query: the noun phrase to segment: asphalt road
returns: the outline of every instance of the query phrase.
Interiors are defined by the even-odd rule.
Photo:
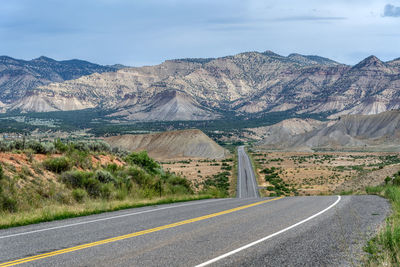
[[[259,194],[257,182],[255,176],[249,156],[246,153],[243,146],[239,146],[238,149],[238,170],[237,193],[237,198],[255,198],[259,197]]]
[[[313,197],[289,197],[277,199],[255,198],[216,199],[133,209],[3,230],[0,231],[0,266],[7,266],[18,263],[34,266],[196,266],[204,263],[219,266],[327,266],[348,265],[359,256],[360,246],[384,219],[389,210],[389,206],[386,200],[375,196],[317,196]]]
[[[242,146],[238,151],[238,198],[205,200],[133,209],[3,230],[0,230],[0,267],[21,264],[33,266],[237,266],[345,266],[356,264],[361,255],[362,247],[388,214],[390,207],[385,199],[375,196],[326,196],[271,198],[259,198],[256,180],[249,159]]]

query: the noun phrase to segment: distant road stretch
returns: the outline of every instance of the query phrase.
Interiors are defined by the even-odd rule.
[[[238,170],[237,193],[237,198],[255,198],[259,197],[258,185],[256,179],[252,165],[248,155],[246,153],[243,146],[238,147]]]

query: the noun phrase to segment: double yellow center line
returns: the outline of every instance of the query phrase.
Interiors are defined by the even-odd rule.
[[[11,266],[34,261],[41,259],[50,257],[71,252],[88,248],[118,241],[151,233],[187,224],[204,220],[238,211],[249,208],[269,202],[277,200],[284,197],[277,197],[277,198],[265,200],[231,209],[207,215],[186,220],[162,226],[128,234],[106,239],[69,248],[58,250],[52,252],[46,253],[24,258],[19,259],[12,261],[1,263],[0,267]]]

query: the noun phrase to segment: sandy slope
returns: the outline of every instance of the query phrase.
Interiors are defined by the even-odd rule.
[[[192,129],[190,130],[172,131],[152,134],[132,135],[124,135],[105,138],[105,141],[109,143],[112,147],[118,147],[125,150],[134,151],[139,151],[146,150],[151,157],[164,160],[167,159],[183,157],[206,158],[217,159],[224,158],[228,152],[216,143],[201,131],[196,129]]]

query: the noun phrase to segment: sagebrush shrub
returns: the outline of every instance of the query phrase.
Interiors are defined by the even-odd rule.
[[[127,176],[133,181],[137,184],[141,186],[145,186],[150,184],[151,178],[144,170],[136,167],[129,167],[126,171]]]
[[[89,172],[81,171],[77,170],[74,170],[70,171],[62,173],[61,178],[61,179],[64,183],[69,185],[74,188],[84,188],[86,184],[88,179],[93,176],[93,173]]]
[[[4,173],[2,165],[0,165],[0,179],[1,181],[4,177]]]
[[[86,182],[85,186],[86,190],[90,196],[94,197],[98,197],[101,196],[102,191],[101,184],[97,179],[90,177]]]
[[[102,183],[108,183],[113,182],[111,183],[116,183],[116,180],[111,173],[105,170],[97,170],[95,174],[95,178],[101,182]]]
[[[54,142],[54,146],[56,150],[60,153],[66,152],[68,149],[68,145],[63,143],[60,139],[56,139]]]
[[[18,204],[17,200],[9,196],[5,195],[1,194],[3,195],[0,195],[0,206],[1,210],[11,212],[16,212],[18,208]]]
[[[82,203],[84,201],[87,196],[87,192],[85,190],[80,188],[77,188],[72,191],[72,195],[76,202],[77,201],[78,203]]]
[[[71,168],[71,164],[68,158],[67,158],[63,156],[62,157],[50,158],[43,161],[43,166],[48,170],[57,173],[61,173],[70,169]]]
[[[156,173],[157,171],[160,167],[157,162],[156,162],[151,158],[148,155],[146,151],[142,151],[138,153],[134,152],[125,157],[125,161],[130,164],[134,164],[139,166],[152,173]]]
[[[112,194],[115,190],[114,186],[113,185],[109,183],[110,184],[102,184],[100,190],[100,196],[105,199],[110,199],[112,195]]]

